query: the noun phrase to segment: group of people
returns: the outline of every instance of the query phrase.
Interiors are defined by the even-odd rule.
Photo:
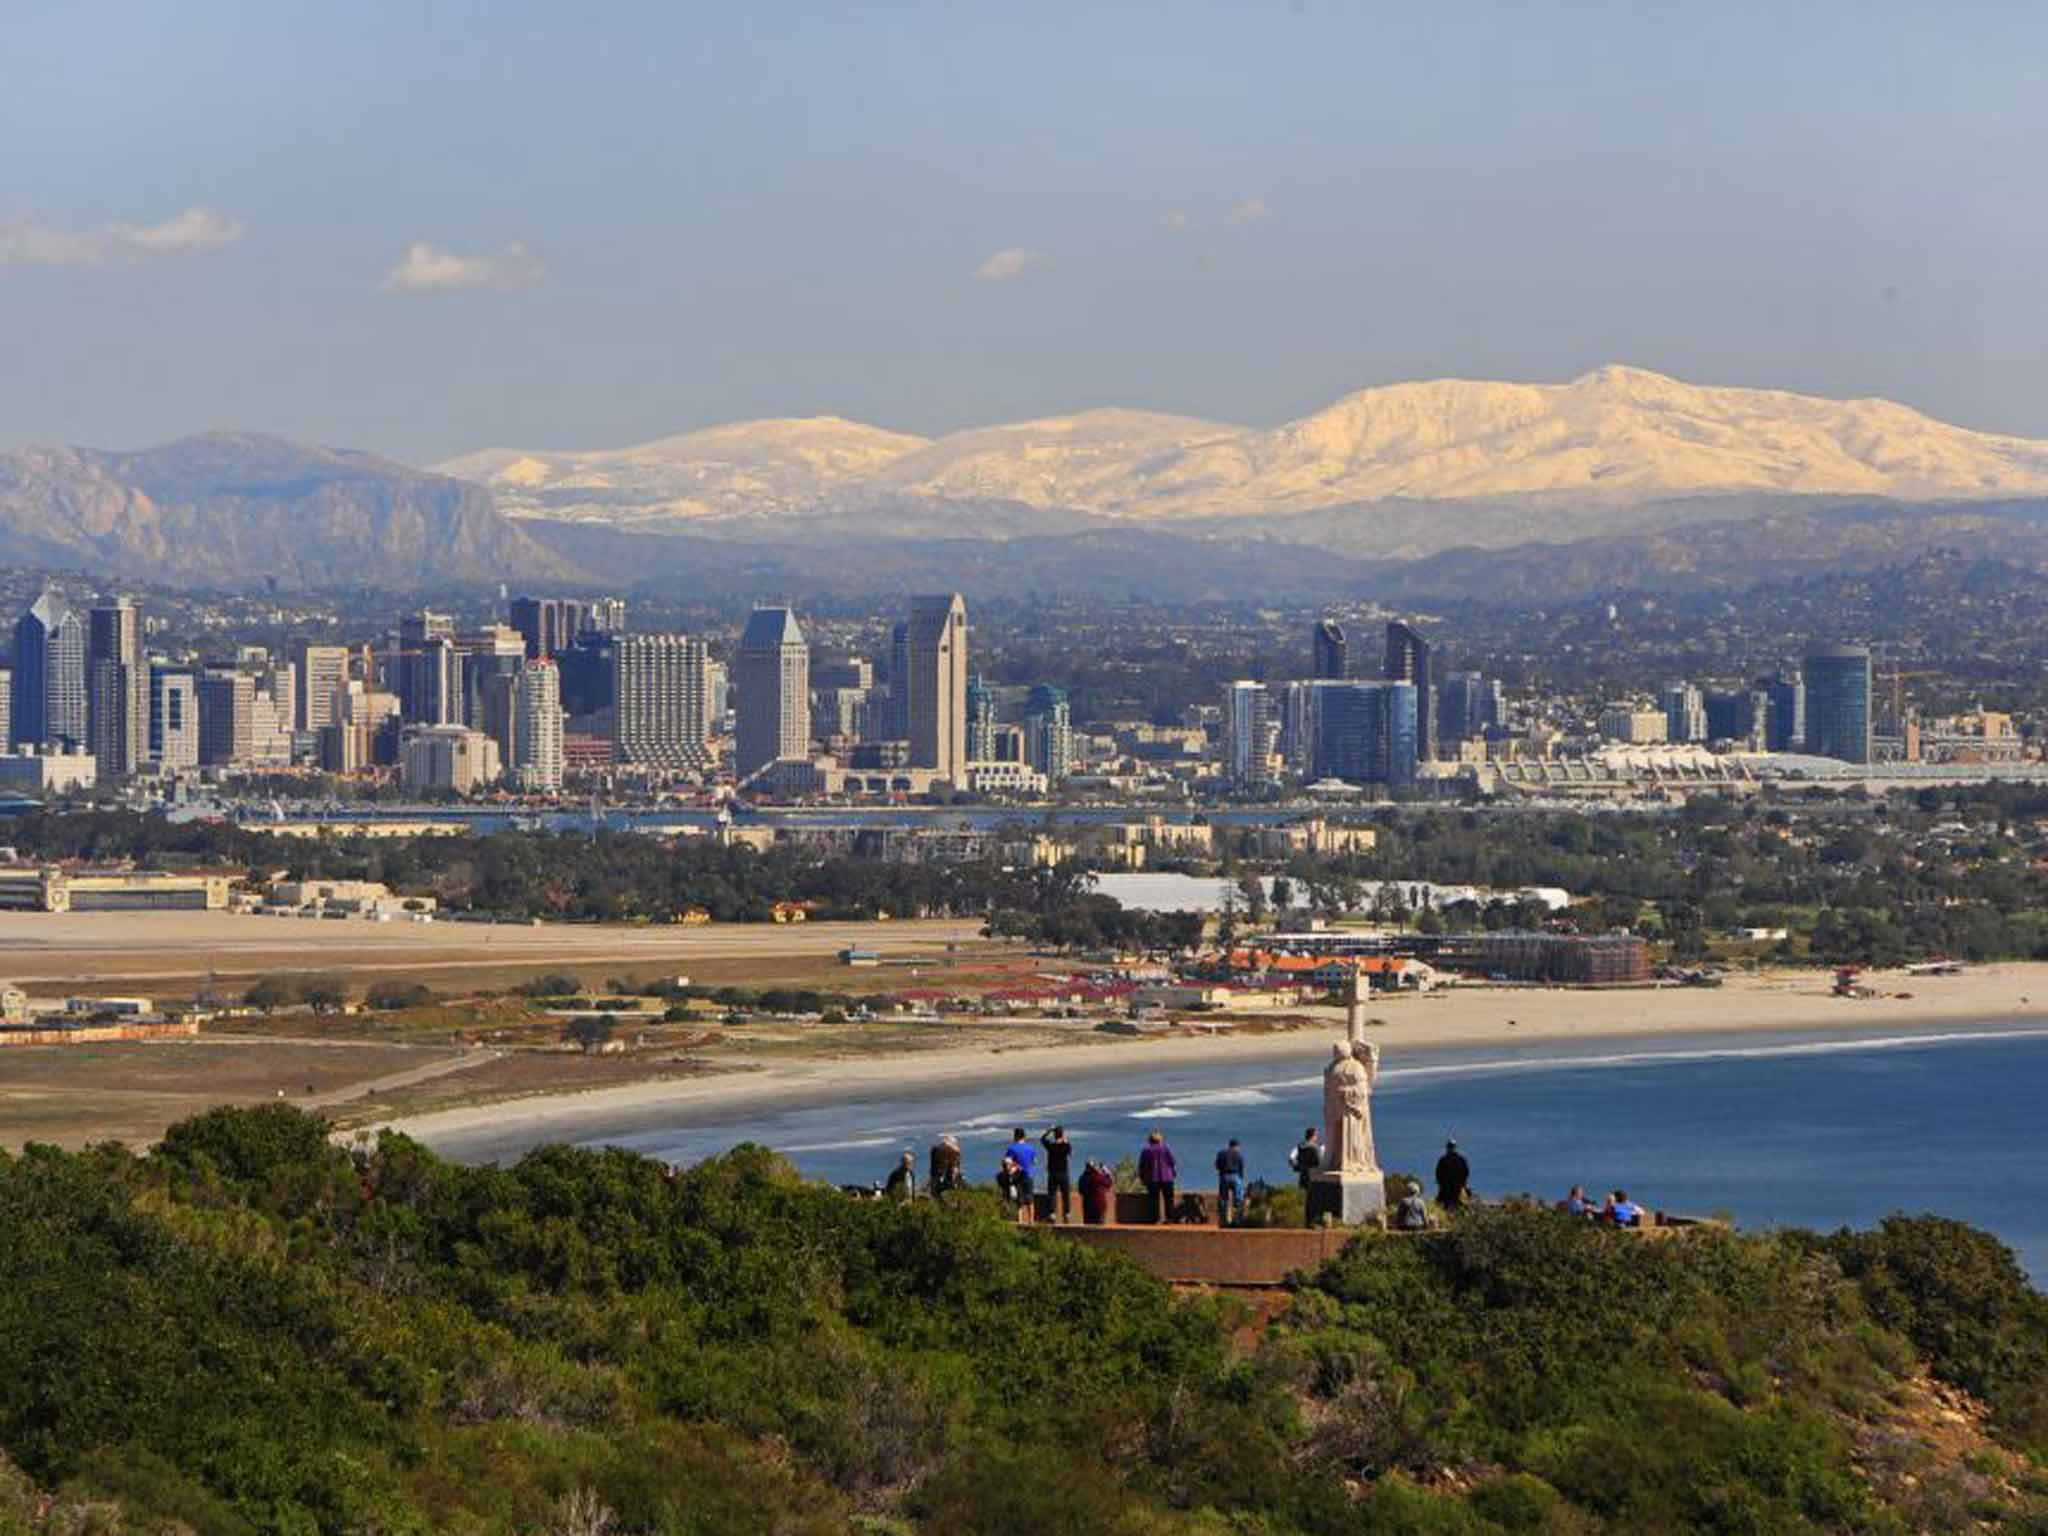
[[[1632,1200],[1625,1189],[1617,1188],[1610,1191],[1602,1205],[1595,1206],[1582,1186],[1574,1185],[1559,1207],[1566,1214],[1621,1227],[1641,1227],[1646,1223],[1646,1209]]]
[[[1116,1173],[1099,1159],[1087,1158],[1075,1176],[1075,1148],[1064,1126],[1056,1124],[1034,1139],[1025,1127],[1015,1126],[999,1160],[994,1184],[1003,1198],[1014,1210],[1035,1210],[1038,1195],[1045,1194],[1051,1220],[1071,1223],[1077,1196],[1082,1222],[1093,1226],[1109,1222],[1116,1191]],[[882,1190],[887,1197],[906,1201],[924,1192],[939,1197],[966,1185],[964,1157],[957,1137],[947,1133],[930,1149],[927,1181],[920,1191],[914,1153],[905,1150]],[[1150,1130],[1136,1157],[1136,1175],[1146,1197],[1146,1220],[1162,1224],[1175,1220],[1181,1175],[1178,1158],[1161,1130]],[[1213,1157],[1217,1186],[1217,1221],[1221,1226],[1243,1223],[1250,1191],[1246,1156],[1241,1140],[1232,1137]],[[1435,1168],[1439,1204],[1451,1208],[1470,1199],[1470,1168],[1455,1141],[1450,1141]],[[1305,1192],[1326,1161],[1320,1129],[1310,1125],[1286,1159]],[[1394,1225],[1417,1227],[1430,1224],[1421,1186],[1410,1181],[1409,1198],[1397,1202]]]

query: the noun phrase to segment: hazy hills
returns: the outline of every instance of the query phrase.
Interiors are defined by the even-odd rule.
[[[1140,411],[1100,410],[920,439],[834,418],[736,423],[626,449],[562,454],[497,449],[444,463],[443,472],[488,483],[513,515],[616,524],[694,523],[707,532],[758,537],[761,523],[915,508],[953,534],[974,536],[974,507],[992,502],[1126,523],[1319,519],[1311,541],[1379,555],[1527,539],[1532,512],[1551,520],[1547,537],[1664,522],[1657,505],[1677,498],[1742,497],[1754,508],[1785,497],[1972,499],[2048,493],[2048,442],[1969,432],[1884,400],[1834,401],[1780,391],[1697,387],[1641,370],[1608,366],[1561,386],[1443,380],[1362,390],[1279,428],[1257,429]],[[1270,529],[1297,540],[1310,523]]]
[[[310,447],[259,434],[213,433],[130,454],[77,448],[32,448],[0,455],[0,560],[138,576],[187,585],[242,584],[272,578],[285,587],[372,585],[395,588],[572,575],[571,565],[500,514],[490,493],[479,486],[363,454]]]

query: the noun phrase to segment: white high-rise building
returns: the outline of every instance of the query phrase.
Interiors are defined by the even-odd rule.
[[[529,661],[518,676],[512,735],[514,742],[510,774],[520,789],[545,794],[561,789],[564,774],[563,714],[560,702],[559,675],[551,660]]]
[[[172,771],[197,767],[200,761],[200,730],[197,679],[188,671],[165,669],[151,670],[148,756],[162,769]]]
[[[297,676],[297,698],[295,708],[294,729],[303,732],[316,731],[335,722],[335,697],[347,688],[349,651],[345,646],[300,642],[293,651]]]
[[[1278,731],[1266,685],[1252,680],[1240,680],[1227,685],[1223,713],[1224,751],[1223,766],[1226,776],[1239,787],[1255,787],[1273,782]]]
[[[615,755],[619,762],[704,772],[716,764],[712,669],[704,641],[690,636],[670,633],[619,634],[611,643],[613,674],[613,738]]]

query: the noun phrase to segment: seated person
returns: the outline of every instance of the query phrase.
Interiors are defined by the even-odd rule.
[[[1620,1227],[1639,1227],[1643,1225],[1645,1214],[1644,1209],[1631,1201],[1624,1189],[1616,1189],[1613,1193],[1607,1212],[1609,1219]]]
[[[1559,1206],[1560,1211],[1569,1215],[1590,1219],[1596,1214],[1587,1197],[1582,1186],[1574,1185],[1563,1202]]]
[[[1392,1224],[1395,1230],[1406,1231],[1419,1231],[1429,1229],[1432,1223],[1421,1185],[1411,1179],[1406,1186],[1406,1192],[1396,1206]]]

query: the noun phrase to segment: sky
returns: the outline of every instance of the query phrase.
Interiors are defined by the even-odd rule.
[[[1113,404],[1270,425],[1372,384],[1445,376],[1559,381],[1619,361],[1698,381],[1895,398],[1961,425],[2048,438],[2047,8],[2036,4],[1744,3],[1399,4],[1325,0],[863,5],[238,0],[9,0],[0,126],[0,449],[40,441],[134,448],[211,427],[269,431],[426,464],[473,448],[606,448],[743,417],[837,414],[919,434]]]

